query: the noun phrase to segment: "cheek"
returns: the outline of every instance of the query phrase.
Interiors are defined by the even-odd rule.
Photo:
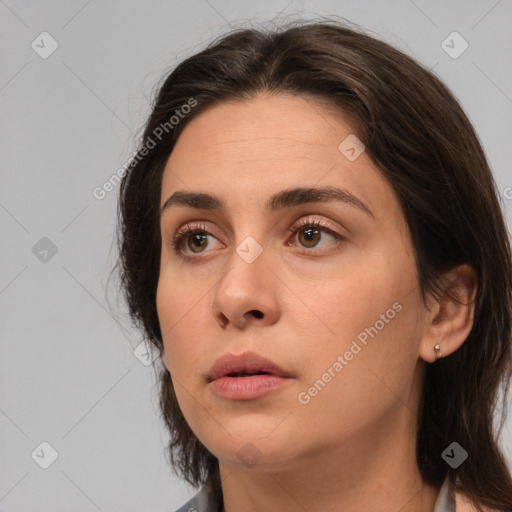
[[[388,257],[388,252],[367,250],[351,259],[351,264],[340,269],[339,273],[317,283],[313,295],[311,291],[311,283],[303,283],[303,288],[298,291],[299,296],[315,298],[306,302],[314,314],[306,315],[296,314],[297,330],[314,342],[315,349],[313,366],[308,356],[307,376],[313,380],[320,378],[324,369],[329,367],[335,362],[338,355],[343,355],[348,351],[349,366],[360,366],[365,368],[376,367],[379,373],[391,371],[397,361],[414,365],[415,351],[419,342],[417,322],[419,305],[414,263],[405,254]],[[355,379],[361,378],[361,373],[345,372]]]
[[[374,295],[368,295],[359,290],[350,296],[352,300],[340,300],[333,296],[333,303],[344,309],[338,313],[337,322],[330,324],[337,336],[317,338],[314,352],[303,353],[303,359],[308,361],[299,390],[307,394],[301,398],[312,400],[303,410],[305,424],[316,422],[312,418],[334,418],[332,422],[322,422],[317,427],[323,430],[326,439],[331,439],[343,434],[352,435],[354,431],[371,431],[372,425],[389,422],[410,400],[410,391],[417,363],[417,354],[419,339],[415,320],[417,313],[416,294],[383,293],[376,290]],[[379,315],[384,314],[384,321]]]
[[[188,356],[185,349],[185,344],[180,343],[184,331],[186,331],[187,315],[191,308],[189,305],[190,294],[186,294],[183,283],[176,279],[168,272],[161,272],[156,294],[156,305],[160,328],[162,335],[164,350],[164,358],[165,365],[172,375],[181,380],[180,375],[180,367],[183,367],[184,361]],[[177,364],[178,360],[182,363]]]
[[[303,332],[310,332],[333,339],[338,344],[351,340],[356,335],[379,320],[380,315],[391,309],[389,315],[393,316],[396,311],[392,308],[394,303],[401,302],[406,292],[408,285],[407,271],[398,272],[395,268],[385,261],[374,262],[365,257],[352,265],[346,265],[336,273],[316,283],[303,281],[296,284],[294,290],[298,297],[304,298],[304,302],[310,309],[311,314],[305,315],[296,315],[296,320],[302,323]]]
[[[176,331],[180,329],[183,323],[190,322],[188,318],[200,304],[204,291],[203,287],[199,285],[197,279],[193,279],[190,275],[181,271],[179,265],[166,264],[162,263],[160,270],[160,275],[156,292],[156,303],[157,311],[163,338],[169,337],[171,338],[176,336]]]
[[[192,392],[192,387],[197,385],[197,375],[206,372],[205,361],[211,360],[214,355],[211,341],[212,319],[206,302],[211,299],[210,293],[205,295],[207,288],[200,286],[196,280],[191,280],[174,272],[166,271],[160,277],[156,293],[156,304],[160,327],[162,334],[164,349],[163,359],[173,378]],[[181,391],[176,386],[177,394]]]

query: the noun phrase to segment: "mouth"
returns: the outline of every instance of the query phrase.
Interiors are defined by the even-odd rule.
[[[242,401],[252,400],[260,398],[270,393],[282,388],[291,383],[292,379],[287,378],[268,373],[262,372],[255,373],[233,372],[233,373],[225,375],[214,380],[210,383],[213,391],[219,396],[226,399]]]
[[[282,388],[291,383],[293,379],[291,375],[275,363],[252,352],[248,352],[238,355],[228,354],[218,359],[213,366],[209,378],[209,383],[213,391],[221,397],[233,400],[253,400],[264,396],[271,392]]]
[[[253,352],[246,352],[238,355],[227,354],[217,359],[210,372],[209,376],[210,382],[219,378],[226,377],[241,377],[245,378],[257,375],[272,375],[278,377],[292,377],[283,368],[268,359]]]
[[[257,375],[273,375],[267,372],[259,371],[257,372],[232,372],[228,374],[224,375],[227,377],[245,377]]]

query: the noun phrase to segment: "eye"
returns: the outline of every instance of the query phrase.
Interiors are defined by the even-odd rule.
[[[178,230],[172,239],[172,245],[175,253],[181,255],[186,258],[191,258],[188,254],[182,251],[182,246],[184,242],[187,242],[187,247],[194,253],[199,253],[209,245],[206,237],[212,236],[206,229],[206,227],[202,224],[192,227],[187,224]]]
[[[323,237],[321,233],[325,233],[335,239],[335,243],[331,245],[337,245],[345,239],[343,236],[336,232],[327,225],[316,219],[308,218],[301,221],[288,230],[294,235],[298,235],[299,241],[302,246],[309,249],[316,246]]]
[[[208,241],[209,237],[216,238],[209,233],[203,224],[193,225],[186,224],[185,226],[177,230],[171,241],[174,252],[184,259],[189,260],[198,259],[190,254],[198,254],[206,252],[205,249],[210,245]],[[311,249],[317,246],[324,237],[325,233],[336,241],[332,245],[339,245],[345,238],[325,224],[318,220],[313,218],[306,218],[298,223],[288,230],[294,235],[298,234],[299,242],[304,249]],[[191,252],[186,252],[182,246],[186,243],[186,248]],[[311,254],[313,251],[310,250],[305,252]],[[286,245],[291,245],[288,241]]]

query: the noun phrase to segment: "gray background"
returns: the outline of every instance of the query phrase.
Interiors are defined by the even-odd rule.
[[[430,67],[456,94],[475,126],[493,168],[509,223],[512,206],[511,143],[512,137],[512,4],[511,0],[467,1],[298,1],[264,0],[259,2],[215,0],[125,2],[0,0],[0,102],[1,106],[0,273],[0,511],[140,511],[172,511],[196,492],[172,474],[163,454],[167,435],[157,415],[157,388],[151,366],[145,365],[141,334],[130,328],[127,313],[107,280],[117,254],[113,242],[118,186],[101,201],[91,194],[129,159],[148,112],[152,90],[165,72],[225,30],[277,17],[281,21],[335,14],[362,25]],[[440,44],[455,30],[470,44],[458,58],[450,57]],[[500,442],[512,466],[512,417],[507,419]],[[51,41],[38,36],[45,30],[58,42],[58,49],[45,60],[31,47],[32,41],[47,52]],[[51,461],[51,451],[41,442],[49,442],[59,457],[45,470],[39,464]]]

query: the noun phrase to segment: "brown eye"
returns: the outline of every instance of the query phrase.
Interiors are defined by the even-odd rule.
[[[345,240],[345,238],[318,220],[306,219],[289,230],[298,238],[298,243],[303,247],[307,249],[312,249],[322,242],[326,235],[329,237],[334,238],[335,243],[329,245],[339,245],[340,242]],[[312,253],[318,251],[309,251]]]
[[[208,244],[207,237],[204,233],[198,232],[193,232],[186,235],[187,246],[192,252],[197,253],[201,252],[201,249],[205,248]]]
[[[316,228],[312,227],[308,227],[303,229],[298,230],[298,235],[300,243],[306,247],[309,248],[316,246],[321,239],[320,230]]]
[[[222,248],[223,245],[215,236],[208,232],[204,224],[192,225],[187,225],[179,229],[171,239],[171,243],[176,254],[182,258],[191,262],[199,262],[201,258],[193,256],[211,252],[210,243],[209,238],[218,242]],[[305,253],[317,256],[327,253],[313,249],[323,242],[325,237],[334,239],[334,243],[326,243],[333,249],[346,239],[329,227],[317,220],[307,219],[289,230],[295,237],[302,248],[311,250]],[[287,242],[286,245],[294,245]]]
[[[177,231],[172,240],[172,246],[177,254],[186,256],[188,252],[195,254],[200,254],[210,245],[208,240],[209,236],[214,238],[206,229],[204,225],[191,226],[187,224],[187,225]],[[181,247],[186,244],[186,251]]]

